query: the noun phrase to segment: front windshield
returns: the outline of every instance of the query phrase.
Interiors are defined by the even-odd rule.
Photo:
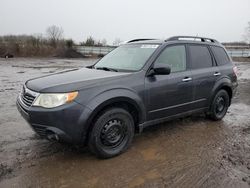
[[[120,71],[124,70],[125,71],[137,71],[141,69],[149,58],[159,45],[145,44],[133,44],[129,45],[124,45],[117,48],[112,51],[101,59],[94,67],[97,69],[101,69],[105,68],[112,69]]]

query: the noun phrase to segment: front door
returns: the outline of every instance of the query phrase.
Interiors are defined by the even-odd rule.
[[[153,120],[167,117],[182,113],[192,109],[193,93],[193,85],[191,72],[192,71],[188,70],[186,54],[186,45],[172,45],[166,47],[154,63],[157,64],[167,64],[171,69],[171,73],[168,75],[158,75],[150,76],[145,78],[145,84],[147,99],[147,120]]]

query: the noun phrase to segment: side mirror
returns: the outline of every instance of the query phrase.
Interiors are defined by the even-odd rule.
[[[153,68],[151,69],[148,75],[150,76],[155,75],[169,75],[171,71],[171,69],[168,65],[162,64],[154,64]]]

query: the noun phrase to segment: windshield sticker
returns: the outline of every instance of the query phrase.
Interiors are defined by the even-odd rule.
[[[160,45],[142,45],[141,48],[156,48]]]

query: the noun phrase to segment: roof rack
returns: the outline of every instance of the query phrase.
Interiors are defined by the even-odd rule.
[[[214,39],[202,37],[194,36],[175,36],[171,37],[165,40],[165,42],[169,41],[180,40],[188,40],[193,39],[195,41],[197,39],[198,39],[202,42],[207,42],[218,43],[218,41]]]
[[[141,41],[152,40],[157,40],[155,39],[134,39],[127,42],[128,43],[129,43]]]

